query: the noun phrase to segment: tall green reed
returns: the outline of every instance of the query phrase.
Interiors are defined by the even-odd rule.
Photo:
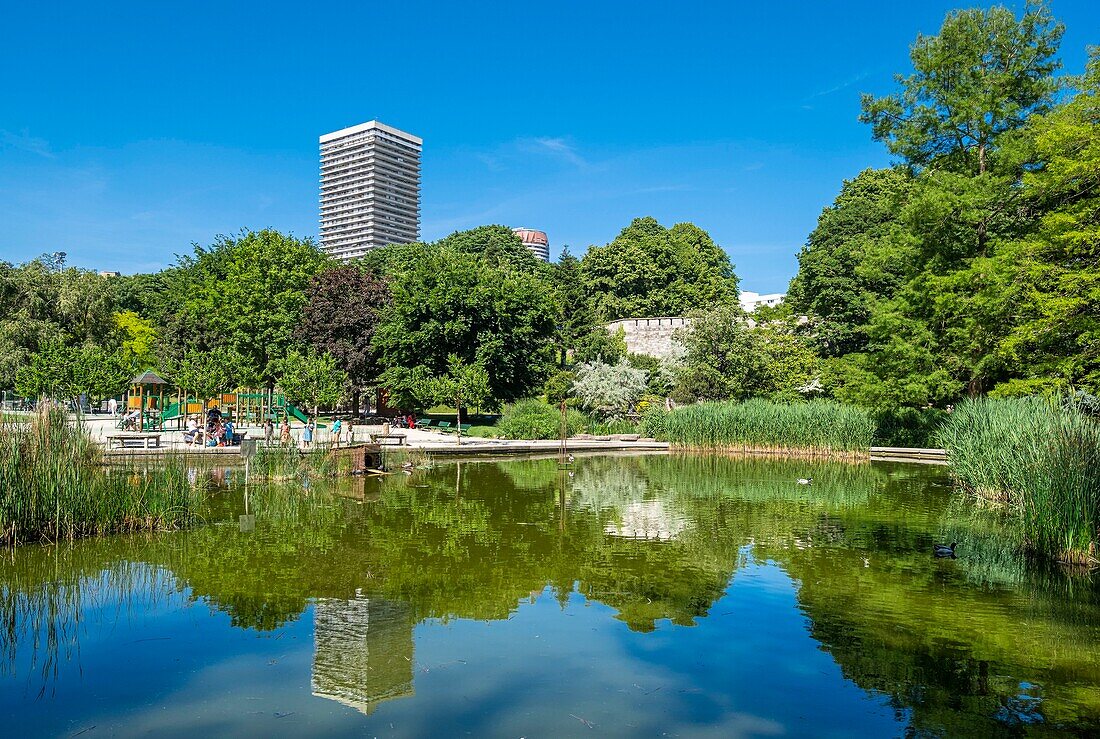
[[[953,475],[963,488],[982,498],[1004,504],[1020,518],[1027,548],[1066,561],[1087,561],[1095,559],[1100,532],[1100,425],[1073,407],[1053,399],[1032,397],[1024,398],[971,400],[959,405],[937,435],[947,452]]]
[[[190,524],[200,501],[181,461],[169,459],[148,470],[134,466],[104,469],[100,448],[78,424],[70,424],[64,411],[57,408],[44,408],[22,422],[0,422],[0,543],[16,544],[37,540],[55,540],[125,531],[168,529]]]
[[[672,445],[683,448],[786,453],[802,453],[845,456],[862,456],[868,452],[875,429],[874,421],[868,413],[861,409],[826,400],[818,400],[802,403],[781,403],[759,399],[742,402],[701,403],[677,408],[663,417],[664,436]]]

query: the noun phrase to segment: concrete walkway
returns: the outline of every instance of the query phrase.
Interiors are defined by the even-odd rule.
[[[560,441],[503,440],[464,436],[460,444],[454,434],[420,429],[403,429],[393,428],[390,433],[405,434],[406,446],[385,448],[420,449],[434,455],[501,455],[557,453]],[[660,451],[668,449],[668,444],[651,440],[629,441],[613,438],[605,440],[585,439],[570,439],[567,443],[569,451]],[[209,448],[193,446],[184,441],[181,430],[169,430],[161,432],[161,451],[147,450],[152,453],[161,454],[166,450],[202,453],[231,454],[239,453],[239,447]],[[108,436],[122,432],[116,428],[117,418],[85,416],[83,420],[85,427],[95,440],[106,446]],[[353,443],[369,442],[371,433],[381,434],[382,425],[355,425],[353,429]],[[333,440],[330,427],[315,430],[314,445],[331,445]],[[263,430],[259,426],[236,429],[250,438],[262,438]],[[299,423],[291,426],[291,438],[300,448],[303,425]],[[144,449],[130,447],[116,452],[128,455],[146,453]],[[346,433],[341,443],[347,443]]]

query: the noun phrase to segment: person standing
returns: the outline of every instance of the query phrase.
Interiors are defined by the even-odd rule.
[[[274,425],[272,420],[270,417],[265,419],[263,427],[264,431],[265,445],[269,446],[272,444],[274,432]]]
[[[315,427],[312,417],[308,417],[302,435],[302,442],[304,447],[308,449],[311,445],[313,440],[313,434]]]
[[[108,401],[108,412],[111,417],[117,416],[118,411],[118,403],[117,399],[112,397]]]
[[[333,421],[332,430],[332,435],[336,447],[339,447],[342,433],[342,421],[338,418]]]
[[[285,446],[290,444],[291,437],[289,420],[285,417],[280,424],[280,444]]]

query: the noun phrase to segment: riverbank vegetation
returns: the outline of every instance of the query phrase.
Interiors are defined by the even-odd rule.
[[[188,480],[186,469],[175,459],[143,469],[105,468],[101,463],[101,448],[78,426],[69,423],[63,410],[45,407],[19,423],[0,421],[0,543],[11,545],[40,540],[52,541],[128,531],[174,529],[190,524],[195,516],[200,494]]]
[[[800,454],[852,457],[866,457],[875,429],[871,415],[864,410],[825,400],[800,403],[785,403],[756,399],[738,403],[705,403],[679,407],[666,414],[663,420],[664,436],[675,448],[737,451],[763,453]]]
[[[1011,399],[978,399],[961,404],[938,432],[938,438],[948,452],[952,473],[960,485],[975,496],[1007,507],[1020,521],[1028,549],[1066,561],[1082,562],[1097,561],[1100,530],[1100,423],[1083,413],[1072,402],[1042,398]]]

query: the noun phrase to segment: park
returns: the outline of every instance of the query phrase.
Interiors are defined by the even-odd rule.
[[[177,248],[172,261],[123,274],[78,266],[61,250],[0,263],[0,711],[19,736],[161,733],[230,735],[559,736],[1083,736],[1100,734],[1100,119],[1100,48],[1066,49],[1069,30],[1046,5],[949,10],[935,33],[917,33],[893,82],[844,105],[878,153],[832,186],[802,244],[785,294],[758,295],[741,252],[711,225],[609,206],[617,231],[550,259],[546,232],[497,224],[498,206],[470,209],[484,225],[438,216],[417,240],[335,253],[343,210],[317,240],[280,227],[245,227]],[[549,156],[580,180],[627,158],[581,156],[569,138],[523,137],[476,156],[461,148],[461,180],[477,165],[503,177],[517,159],[537,179],[536,157]],[[422,140],[373,121],[363,131],[394,147]],[[872,73],[801,98],[807,113]],[[0,153],[14,140],[47,163],[54,153],[0,128]],[[706,202],[698,188],[634,188]],[[323,157],[353,159],[326,133]]]

